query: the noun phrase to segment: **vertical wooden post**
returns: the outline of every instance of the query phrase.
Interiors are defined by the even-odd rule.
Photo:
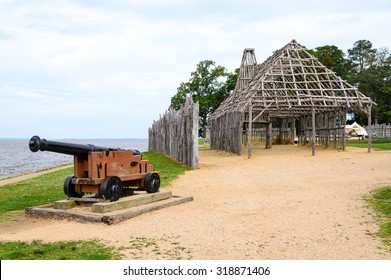
[[[372,135],[371,114],[371,104],[368,109],[368,153],[372,152],[371,151]]]
[[[296,122],[294,118],[291,122],[290,132],[292,141],[294,143],[296,136]]]
[[[325,124],[326,130],[326,134],[325,138],[326,136],[325,142],[326,140],[325,147],[326,148],[328,148],[330,143],[330,118],[328,113],[326,113],[325,116]]]
[[[346,149],[346,129],[345,131],[346,125],[346,114],[347,114],[346,110],[343,110],[343,114],[341,122],[342,128],[342,147],[344,152]]]
[[[316,134],[315,121],[315,109],[313,106],[312,111],[312,156],[315,156],[316,138]]]
[[[248,158],[251,158],[251,147],[252,131],[252,104],[250,100],[249,107],[249,117],[248,134]]]
[[[236,153],[240,155],[242,151],[243,137],[243,129],[244,113],[236,113],[236,117],[235,119],[237,127],[237,132],[238,130],[237,137],[237,141],[235,145],[237,147],[236,149]]]
[[[300,145],[304,146],[305,144],[305,117],[301,116],[303,117],[300,117],[299,127],[300,127],[299,133]]]
[[[265,148],[267,149],[271,149],[272,147],[272,122],[271,120],[267,123],[266,132],[266,144]]]
[[[305,129],[306,137],[306,141],[305,139],[306,144],[309,144],[310,136],[310,122],[312,119],[313,118],[309,116],[308,115],[306,119],[306,124],[304,125],[306,125]]]

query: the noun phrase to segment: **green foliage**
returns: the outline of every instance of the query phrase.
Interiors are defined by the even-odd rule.
[[[353,70],[354,72],[354,66],[351,60],[345,58],[345,53],[337,47],[333,45],[326,45],[315,48],[315,50],[310,51],[313,55],[317,57],[320,62],[328,68],[335,72],[339,76],[345,80],[350,81],[354,75]]]
[[[86,241],[73,241],[49,243],[44,243],[40,241],[24,242],[17,241],[15,242],[0,242],[0,259],[3,260],[109,260],[120,259],[121,255],[113,248],[107,246],[103,243],[95,240],[90,240]]]
[[[376,56],[376,51],[377,50],[372,48],[372,44],[370,41],[366,40],[359,40],[354,43],[354,47],[353,48],[348,50],[349,57],[352,62],[356,64],[358,69],[357,68],[358,73],[361,73],[364,69],[369,67],[374,63]]]
[[[372,107],[372,118],[374,123],[391,123],[391,57],[387,48],[376,49],[372,47],[372,43],[367,40],[360,40],[355,42],[353,48],[348,50],[348,56],[346,59],[344,53],[335,46],[328,45],[319,47],[309,51],[318,58],[320,62],[335,72],[337,75],[346,80],[351,84],[358,86],[359,91],[370,97],[378,105]],[[367,114],[357,109],[354,112],[354,120],[361,124],[368,124]]]
[[[220,66],[216,66],[215,62],[211,60],[205,60],[198,63],[194,72],[192,72],[188,82],[182,82],[177,89],[177,93],[171,99],[170,108],[177,110],[181,108],[185,102],[186,96],[190,95],[194,102],[199,102],[200,129],[207,124],[207,119],[219,106],[221,102],[227,98],[236,85],[237,73],[228,73],[225,67]]]
[[[351,61],[355,64],[356,70],[355,84],[357,84],[360,91],[371,97],[373,101],[378,104],[372,108],[372,115],[375,123],[391,123],[391,57],[387,48],[376,49],[372,48],[372,43],[367,40],[360,40],[355,43],[353,48],[348,50]],[[361,112],[355,111],[356,122],[367,124],[366,115]]]

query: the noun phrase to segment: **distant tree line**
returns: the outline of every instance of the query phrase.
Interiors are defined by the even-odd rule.
[[[328,45],[322,46],[309,50],[310,53],[317,57],[319,61],[349,83],[357,87],[359,91],[370,97],[377,105],[372,108],[372,116],[375,123],[391,123],[391,56],[389,50],[385,47],[377,49],[373,48],[372,43],[367,40],[360,40],[355,42],[352,48],[348,50],[347,54],[334,45]],[[194,101],[199,102],[200,108],[200,127],[207,125],[208,118],[219,106],[221,102],[227,98],[235,88],[239,67],[233,72],[229,72],[225,67],[218,65],[212,60],[203,60],[197,64],[196,69],[190,76],[189,81],[181,83],[177,89],[177,93],[171,98],[170,108],[178,110],[185,102],[187,95],[191,95]],[[361,124],[367,124],[367,117],[365,113],[359,110],[355,110],[352,121],[356,121]]]

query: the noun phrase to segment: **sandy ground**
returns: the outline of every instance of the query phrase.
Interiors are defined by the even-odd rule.
[[[372,209],[366,205],[364,198],[370,194],[371,190],[391,184],[391,152],[373,152],[368,154],[365,149],[350,148],[344,151],[318,149],[316,156],[312,158],[310,147],[274,146],[272,150],[254,149],[252,159],[218,151],[204,151],[199,154],[199,169],[187,172],[175,181],[170,188],[174,195],[192,195],[195,201],[143,215],[114,225],[95,224],[22,217],[17,221],[11,221],[0,224],[0,240],[40,240],[47,242],[74,239],[78,240],[93,239],[102,240],[113,246],[122,247],[121,251],[127,259],[137,258],[148,259],[351,259],[391,259],[391,252],[375,234],[379,227]]]

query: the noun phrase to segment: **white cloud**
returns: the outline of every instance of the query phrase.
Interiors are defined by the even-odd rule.
[[[35,125],[34,118],[46,117],[52,125],[49,132],[59,134],[54,137],[103,137],[101,128],[104,123],[108,134],[118,137],[145,137],[148,126],[166,110],[180,83],[187,80],[198,62],[205,59],[211,59],[233,71],[240,63],[242,50],[247,47],[255,47],[259,63],[294,38],[309,48],[327,44],[334,44],[346,51],[357,39],[370,39],[376,47],[389,47],[390,8],[386,1],[371,1],[369,5],[363,1],[329,1],[321,6],[315,1],[302,1],[300,5],[295,1],[257,1],[253,0],[235,1],[156,1],[64,1],[35,1],[31,2],[5,1],[0,2],[0,101],[8,107],[0,112],[0,125],[8,128],[0,132],[0,137],[29,137],[30,127]],[[11,120],[14,125],[5,125],[2,120],[9,115],[19,116]],[[126,130],[130,122],[134,128]],[[83,125],[75,125],[78,121]]]

